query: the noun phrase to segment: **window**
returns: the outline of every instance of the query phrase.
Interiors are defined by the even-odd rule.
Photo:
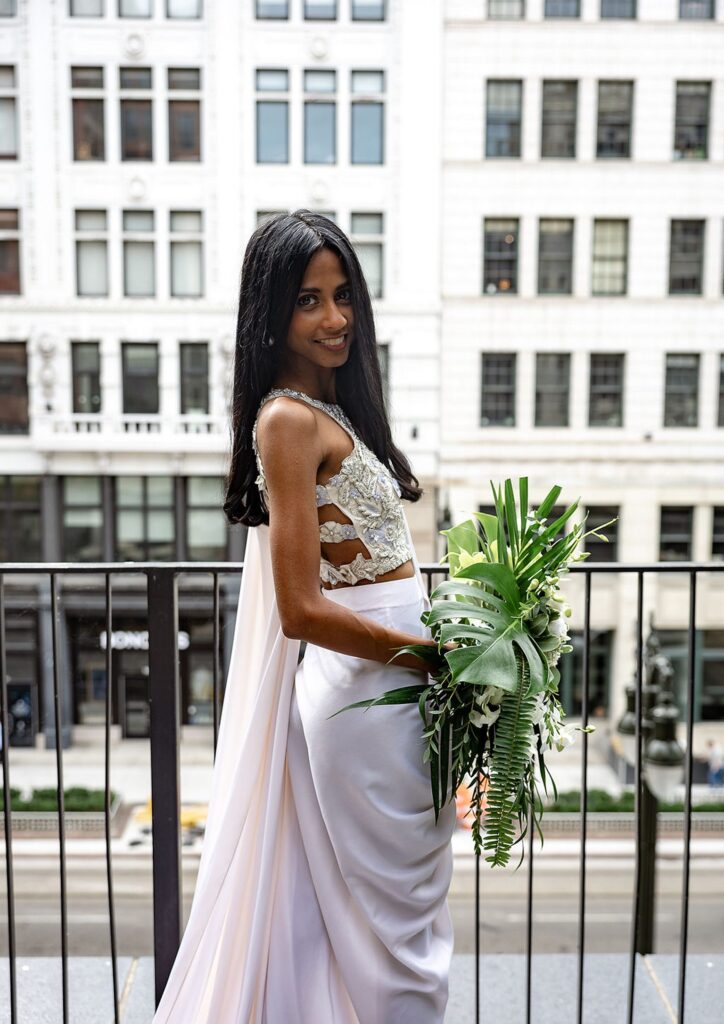
[[[523,19],[525,15],[524,0],[488,0],[488,18],[492,20],[497,19]]]
[[[189,342],[180,344],[180,411],[182,415],[195,414],[207,415],[209,411],[209,397],[208,346],[207,342]]]
[[[351,19],[354,21],[382,21],[386,19],[385,0],[352,0],[351,5]]]
[[[379,97],[383,95],[385,90],[384,72],[380,70],[352,70],[351,75],[351,153],[350,160],[352,164],[382,164],[384,160],[384,103]]]
[[[304,0],[304,18],[307,20],[336,20],[337,16],[337,4],[336,0]]]
[[[120,84],[121,94],[120,107],[121,129],[121,161],[151,161],[153,156],[152,100],[151,96],[152,82],[152,70],[148,67],[120,67]],[[148,94],[144,97],[139,97],[135,94],[140,91]]]
[[[289,163],[289,103],[288,97],[283,99],[256,99],[256,163]],[[256,74],[256,88],[258,93],[289,93],[289,70],[257,69]]]
[[[19,210],[6,208],[0,210],[0,294],[8,295],[21,293],[20,264]]]
[[[73,134],[73,160],[78,161],[105,161],[104,110],[104,67],[71,66],[71,77]]]
[[[124,295],[128,297],[155,297],[155,240],[146,236],[150,233],[153,237],[154,227],[154,212],[143,210],[123,210],[123,255]]]
[[[118,0],[118,13],[119,17],[139,18],[148,18],[152,17],[153,11],[153,0]]]
[[[666,361],[664,426],[685,427],[696,427],[698,420],[699,355],[691,353],[666,353]]]
[[[265,223],[269,220],[281,214],[288,214],[289,210],[258,210],[256,216],[256,226],[258,227]]]
[[[705,222],[701,220],[672,220],[670,233],[669,295],[686,294],[700,295],[702,290],[704,235]]]
[[[692,541],[693,508],[688,506],[662,506],[660,510],[660,534],[659,561],[671,561],[680,560],[687,561],[691,559]]]
[[[484,268],[483,293],[489,295],[502,293],[517,294],[518,246],[518,219],[486,219],[484,226]]]
[[[70,16],[101,17],[104,15],[104,0],[70,0]]]
[[[383,298],[384,286],[383,243],[383,213],[356,213],[352,212],[351,217],[351,239],[362,268],[363,273],[371,296],[375,298]]]
[[[28,434],[28,392],[27,369],[27,347],[25,342],[0,341],[0,434]]]
[[[18,476],[0,475],[0,562],[26,562],[39,561],[43,558],[42,547],[41,516],[41,479],[37,476]]]
[[[538,294],[572,294],[573,229],[573,221],[569,219],[557,219],[541,218],[539,222]]]
[[[166,16],[171,19],[199,19],[202,15],[202,0],[166,0]]]
[[[724,426],[724,355],[720,355],[719,382],[719,390],[718,413],[717,426]]]
[[[145,343],[123,342],[122,347],[123,404],[123,414],[137,415],[157,414],[159,410],[159,362],[157,343]]]
[[[256,15],[257,19],[289,19],[289,4],[288,0],[257,0],[256,5]]]
[[[676,82],[676,100],[674,146],[674,159],[706,159],[711,85],[707,82]]]
[[[536,361],[535,426],[567,426],[569,417],[568,407],[569,401],[570,355],[566,353],[537,353]]]
[[[63,558],[68,561],[101,561],[103,557],[103,511],[101,479],[97,477],[85,476],[73,476],[64,478],[63,485]]]
[[[16,107],[17,97],[15,66],[2,65],[0,69],[0,160],[18,160],[18,146],[17,113]]]
[[[593,295],[600,296],[625,295],[627,290],[628,233],[628,220],[605,220],[599,219],[594,221],[592,276],[591,290]]]
[[[174,162],[178,161],[197,162],[201,160],[200,141],[200,100],[199,96],[201,85],[200,68],[168,68],[167,75],[168,90],[184,94],[168,100],[169,161]]]
[[[602,19],[635,19],[637,14],[636,6],[636,0],[601,0],[601,4],[600,15]]]
[[[213,477],[190,477],[187,481],[187,496],[186,523],[188,556],[190,560],[207,561],[221,561],[227,558],[228,527],[222,510],[223,498],[223,482],[221,478]]]
[[[334,97],[336,90],[336,72],[332,70],[304,70],[304,88],[305,96],[312,96],[316,98],[304,100],[304,164],[334,164],[336,160],[336,101]],[[332,96],[332,99],[317,99],[316,96]]]
[[[589,388],[589,426],[605,426],[618,427],[623,425],[623,396],[624,354],[592,353],[590,357]]]
[[[171,477],[153,476],[146,477],[130,476],[116,478],[116,558],[120,561],[138,561],[171,560],[175,555],[175,517],[174,482]]]
[[[544,81],[543,86],[543,102],[541,144],[541,156],[545,158],[574,158],[576,149],[577,91],[578,85],[576,81]]]
[[[98,342],[83,342],[77,341],[71,343],[71,354],[73,401],[73,413],[82,415],[99,413],[101,409],[100,362],[100,348]]]
[[[522,81],[488,80],[486,91],[486,142],[485,147],[486,157],[519,157],[521,152],[521,125]]]
[[[76,294],[81,297],[108,296],[107,223],[107,212],[103,210],[75,210],[76,282]]]
[[[599,81],[598,88],[597,158],[627,158],[631,156],[632,113],[633,105],[633,81]]]
[[[690,19],[694,20],[705,19],[713,19],[714,15],[714,0],[680,0],[679,5],[679,15],[681,19]]]
[[[383,342],[377,342],[377,352],[379,360],[382,379],[383,395],[385,406],[389,413],[390,408],[390,397],[389,393],[390,387],[390,362],[389,343]]]
[[[712,545],[712,559],[716,561],[724,561],[724,507],[713,507],[713,514]]]
[[[172,210],[170,214],[170,274],[170,294],[174,297],[199,297],[203,295],[203,253],[201,236],[202,230],[202,212],[191,210],[186,211]]]
[[[516,353],[482,353],[481,392],[481,426],[515,426],[516,369]]]
[[[584,543],[585,548],[589,553],[589,561],[598,562],[616,562],[618,557],[618,544],[619,520],[607,526],[601,532],[606,536],[607,541],[600,540],[594,536],[587,537]],[[590,506],[586,509],[588,514],[585,523],[585,531],[592,529],[599,529],[610,520],[618,517],[620,509],[616,506]]]
[[[580,15],[580,0],[545,0],[544,16],[547,18],[554,18],[558,17],[567,18],[578,18]]]

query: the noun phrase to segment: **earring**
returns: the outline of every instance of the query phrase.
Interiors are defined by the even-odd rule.
[[[266,347],[270,347],[275,344],[275,340],[273,336],[269,334],[267,341],[266,340],[265,345]]]

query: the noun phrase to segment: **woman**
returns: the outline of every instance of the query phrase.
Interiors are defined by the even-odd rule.
[[[420,715],[414,704],[336,711],[346,705],[419,680],[427,665],[413,654],[394,655],[405,644],[434,642],[419,616],[430,607],[400,499],[418,500],[422,492],[403,453],[394,445],[385,412],[370,298],[355,252],[341,229],[322,215],[301,210],[271,218],[253,233],[242,266],[234,377],[233,450],[224,509],[230,521],[249,526],[236,628],[218,740],[205,838],[190,918],[154,1022],[162,1024],[443,1024],[453,936],[446,898],[452,871],[451,835],[455,826],[455,802],[447,803],[435,825]]]

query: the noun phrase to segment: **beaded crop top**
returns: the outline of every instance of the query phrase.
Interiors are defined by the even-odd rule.
[[[318,508],[327,504],[335,505],[350,519],[350,523],[320,522],[320,542],[333,543],[351,539],[361,539],[369,554],[368,559],[359,551],[352,562],[337,567],[321,556],[320,577],[323,582],[354,584],[361,579],[372,580],[413,558],[407,539],[406,523],[400,498],[401,492],[398,482],[355,432],[349,419],[340,406],[315,399],[302,392],[287,388],[274,388],[261,399],[259,410],[269,399],[282,395],[300,399],[329,415],[349,434],[353,442],[353,451],[343,459],[339,471],[324,484],[316,484],[316,504]],[[252,430],[252,442],[259,474],[255,482],[267,501],[268,491],[256,439],[258,412]]]

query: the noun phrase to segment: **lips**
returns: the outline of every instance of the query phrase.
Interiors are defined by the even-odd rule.
[[[340,351],[345,347],[348,335],[346,333],[333,339],[314,339],[315,343],[319,344],[328,349],[334,351]]]

